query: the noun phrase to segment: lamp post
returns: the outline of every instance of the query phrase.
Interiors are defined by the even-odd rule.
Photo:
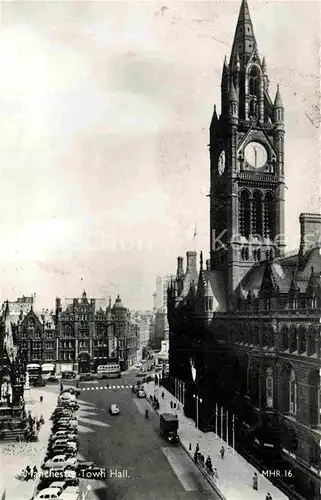
[[[199,403],[201,403],[203,402],[202,398],[201,398],[197,395],[193,394],[193,397],[196,401],[196,426],[198,430],[199,426],[198,424],[199,422]]]

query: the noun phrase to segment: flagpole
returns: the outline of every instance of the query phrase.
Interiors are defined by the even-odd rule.
[[[233,413],[232,420],[232,439],[233,455],[235,451],[235,424],[234,415]]]
[[[218,405],[216,402],[215,418],[215,427],[216,439],[218,436]]]
[[[221,446],[223,443],[223,407],[221,407],[221,430],[220,428],[221,433],[220,431],[221,437],[220,435],[221,439]]]
[[[228,419],[228,409],[226,412],[226,435],[227,449],[228,451],[229,443],[229,430],[228,426],[229,422]]]

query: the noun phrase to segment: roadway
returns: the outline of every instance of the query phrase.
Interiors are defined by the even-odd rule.
[[[134,371],[124,372],[121,379],[93,382],[81,383],[80,388],[91,388],[91,390],[82,391],[79,399],[81,403],[79,414],[79,450],[81,458],[95,462],[96,466],[107,469],[107,479],[102,481],[82,481],[83,485],[90,484],[92,492],[87,498],[91,500],[192,500],[219,499],[185,451],[179,446],[171,446],[159,436],[159,418],[153,411],[146,400],[137,398],[129,388],[120,388],[133,385],[137,379]],[[122,414],[116,416],[109,415],[108,408],[113,402],[119,405]],[[97,386],[107,386],[107,383],[114,385],[120,389],[96,389]],[[145,420],[145,408],[149,409],[150,418]],[[115,471],[119,471],[124,477],[115,477]]]

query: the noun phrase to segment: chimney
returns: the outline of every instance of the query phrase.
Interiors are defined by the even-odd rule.
[[[186,255],[187,257],[187,272],[196,271],[197,269],[197,261],[196,263],[197,256],[197,252],[193,251],[187,251]]]
[[[177,259],[177,279],[181,278],[184,274],[183,263],[183,257],[179,256]]]
[[[56,312],[60,312],[62,310],[61,305],[61,299],[57,297],[56,300]]]
[[[320,245],[321,241],[321,215],[314,213],[302,213],[299,218],[300,224],[300,233],[301,237],[300,241],[299,260],[301,261],[304,256],[309,249],[315,246]]]
[[[206,270],[209,271],[211,270],[211,261],[212,260],[208,259],[206,261]]]

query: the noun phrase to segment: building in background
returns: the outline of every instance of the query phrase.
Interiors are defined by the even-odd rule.
[[[137,322],[139,335],[139,340],[138,359],[144,359],[147,355],[150,346],[150,342],[153,337],[155,326],[155,315],[153,311],[145,310],[140,310],[133,312],[133,319]]]
[[[158,350],[161,348],[161,341],[164,340],[168,331],[167,308],[167,292],[169,284],[175,279],[175,275],[166,275],[161,277],[157,277],[156,282],[156,290],[153,295],[153,307],[155,314],[155,327],[153,335],[151,339],[151,348]]]
[[[119,362],[123,370],[135,363],[137,359],[137,351],[139,343],[137,322],[131,320],[130,311],[124,307],[118,294],[113,307],[110,298],[107,308],[104,299],[88,298],[85,291],[80,298],[66,299],[63,307],[60,297],[56,299],[56,310],[43,309],[39,311],[35,309],[35,296],[20,298],[13,302],[8,303],[10,317],[14,335],[21,352],[21,357],[25,364],[54,364],[55,373],[59,374],[64,371],[87,372],[95,369],[98,365],[113,361]]]
[[[299,250],[285,253],[284,233],[285,189],[284,166],[284,108],[278,86],[274,100],[270,97],[266,61],[259,54],[247,3],[243,0],[240,12],[230,59],[224,61],[221,84],[222,92],[220,117],[215,108],[210,128],[210,230],[212,235],[209,259],[204,264],[202,253],[198,271],[196,252],[187,252],[187,268],[183,270],[183,259],[178,257],[177,278],[169,290],[168,312],[170,328],[170,375],[186,383],[185,413],[196,418],[197,412],[200,429],[214,430],[226,439],[226,429],[235,430],[235,443],[245,456],[259,460],[263,468],[292,471],[278,479],[291,499],[293,490],[306,499],[321,499],[320,394],[321,251],[321,214],[300,214],[301,241]]]

